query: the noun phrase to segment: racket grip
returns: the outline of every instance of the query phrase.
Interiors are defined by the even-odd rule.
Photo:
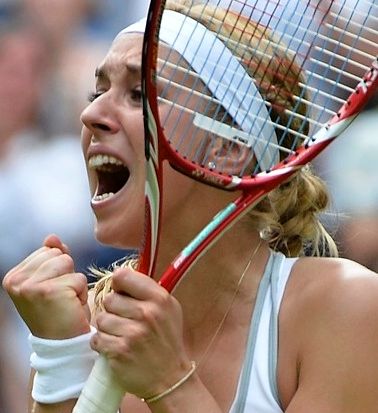
[[[73,410],[72,413],[117,413],[125,392],[120,386],[108,364],[108,361],[105,356],[100,354],[99,358],[97,359],[89,377]]]

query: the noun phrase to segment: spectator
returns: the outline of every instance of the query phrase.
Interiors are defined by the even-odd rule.
[[[41,28],[25,17],[12,16],[0,29],[0,76],[2,80],[2,91],[0,97],[0,183],[2,194],[0,205],[0,275],[4,274],[7,270],[42,242],[47,233],[58,232],[71,246],[79,270],[83,271],[91,263],[106,265],[117,257],[117,250],[101,247],[94,239],[90,214],[89,195],[80,148],[79,134],[51,135],[46,125],[44,103],[49,92],[49,80],[56,67],[51,60],[51,43],[47,41]],[[27,332],[12,312],[7,312],[8,304],[1,293],[0,297],[1,319],[0,371],[3,403],[0,412],[15,413],[26,411],[26,400],[19,396],[27,386],[28,372],[21,367],[29,356],[29,348],[25,345]]]

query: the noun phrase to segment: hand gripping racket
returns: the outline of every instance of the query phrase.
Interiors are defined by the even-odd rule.
[[[255,1],[228,0],[201,2],[151,1],[144,40],[142,80],[143,84],[147,168],[146,185],[146,230],[139,271],[153,275],[158,247],[163,184],[162,165],[165,160],[174,168],[189,177],[224,190],[242,192],[236,199],[217,214],[212,220],[177,257],[161,277],[160,284],[170,292],[191,266],[216,240],[265,196],[314,158],[346,129],[378,87],[378,5],[372,0],[289,0]],[[116,413],[124,392],[112,377],[104,357],[100,357],[75,408],[74,413]],[[144,23],[139,23],[126,31],[144,31]]]

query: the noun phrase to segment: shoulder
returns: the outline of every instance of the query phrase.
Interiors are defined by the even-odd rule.
[[[305,257],[299,259],[293,267],[290,286],[292,291],[300,289],[301,295],[295,294],[297,303],[303,311],[315,312],[318,314],[328,314],[332,319],[332,315],[336,316],[342,312],[345,315],[358,316],[360,311],[369,310],[378,310],[378,275],[365,267],[353,261],[339,258],[325,258]]]
[[[338,331],[345,327],[345,334],[353,334],[359,329],[366,329],[370,327],[378,332],[378,275],[357,263],[346,259],[305,257],[298,260],[293,269],[287,292],[288,307],[303,315],[302,322],[310,323],[311,330],[318,329],[319,332]],[[359,324],[360,320],[364,323]]]
[[[300,258],[295,265],[287,287],[283,309],[287,330],[296,337],[295,356],[299,372],[299,394],[310,394],[314,391],[324,394],[324,400],[318,400],[325,406],[334,406],[334,411],[353,411],[365,412],[376,402],[378,375],[378,275],[355,262],[343,259],[318,258]],[[349,408],[341,407],[347,399]]]

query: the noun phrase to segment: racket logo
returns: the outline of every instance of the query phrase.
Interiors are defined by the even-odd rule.
[[[216,176],[212,175],[205,174],[204,172],[198,169],[196,169],[192,171],[192,175],[194,179],[199,179],[203,181],[204,179],[207,183],[218,186],[226,186],[226,184],[223,179],[220,178]]]

